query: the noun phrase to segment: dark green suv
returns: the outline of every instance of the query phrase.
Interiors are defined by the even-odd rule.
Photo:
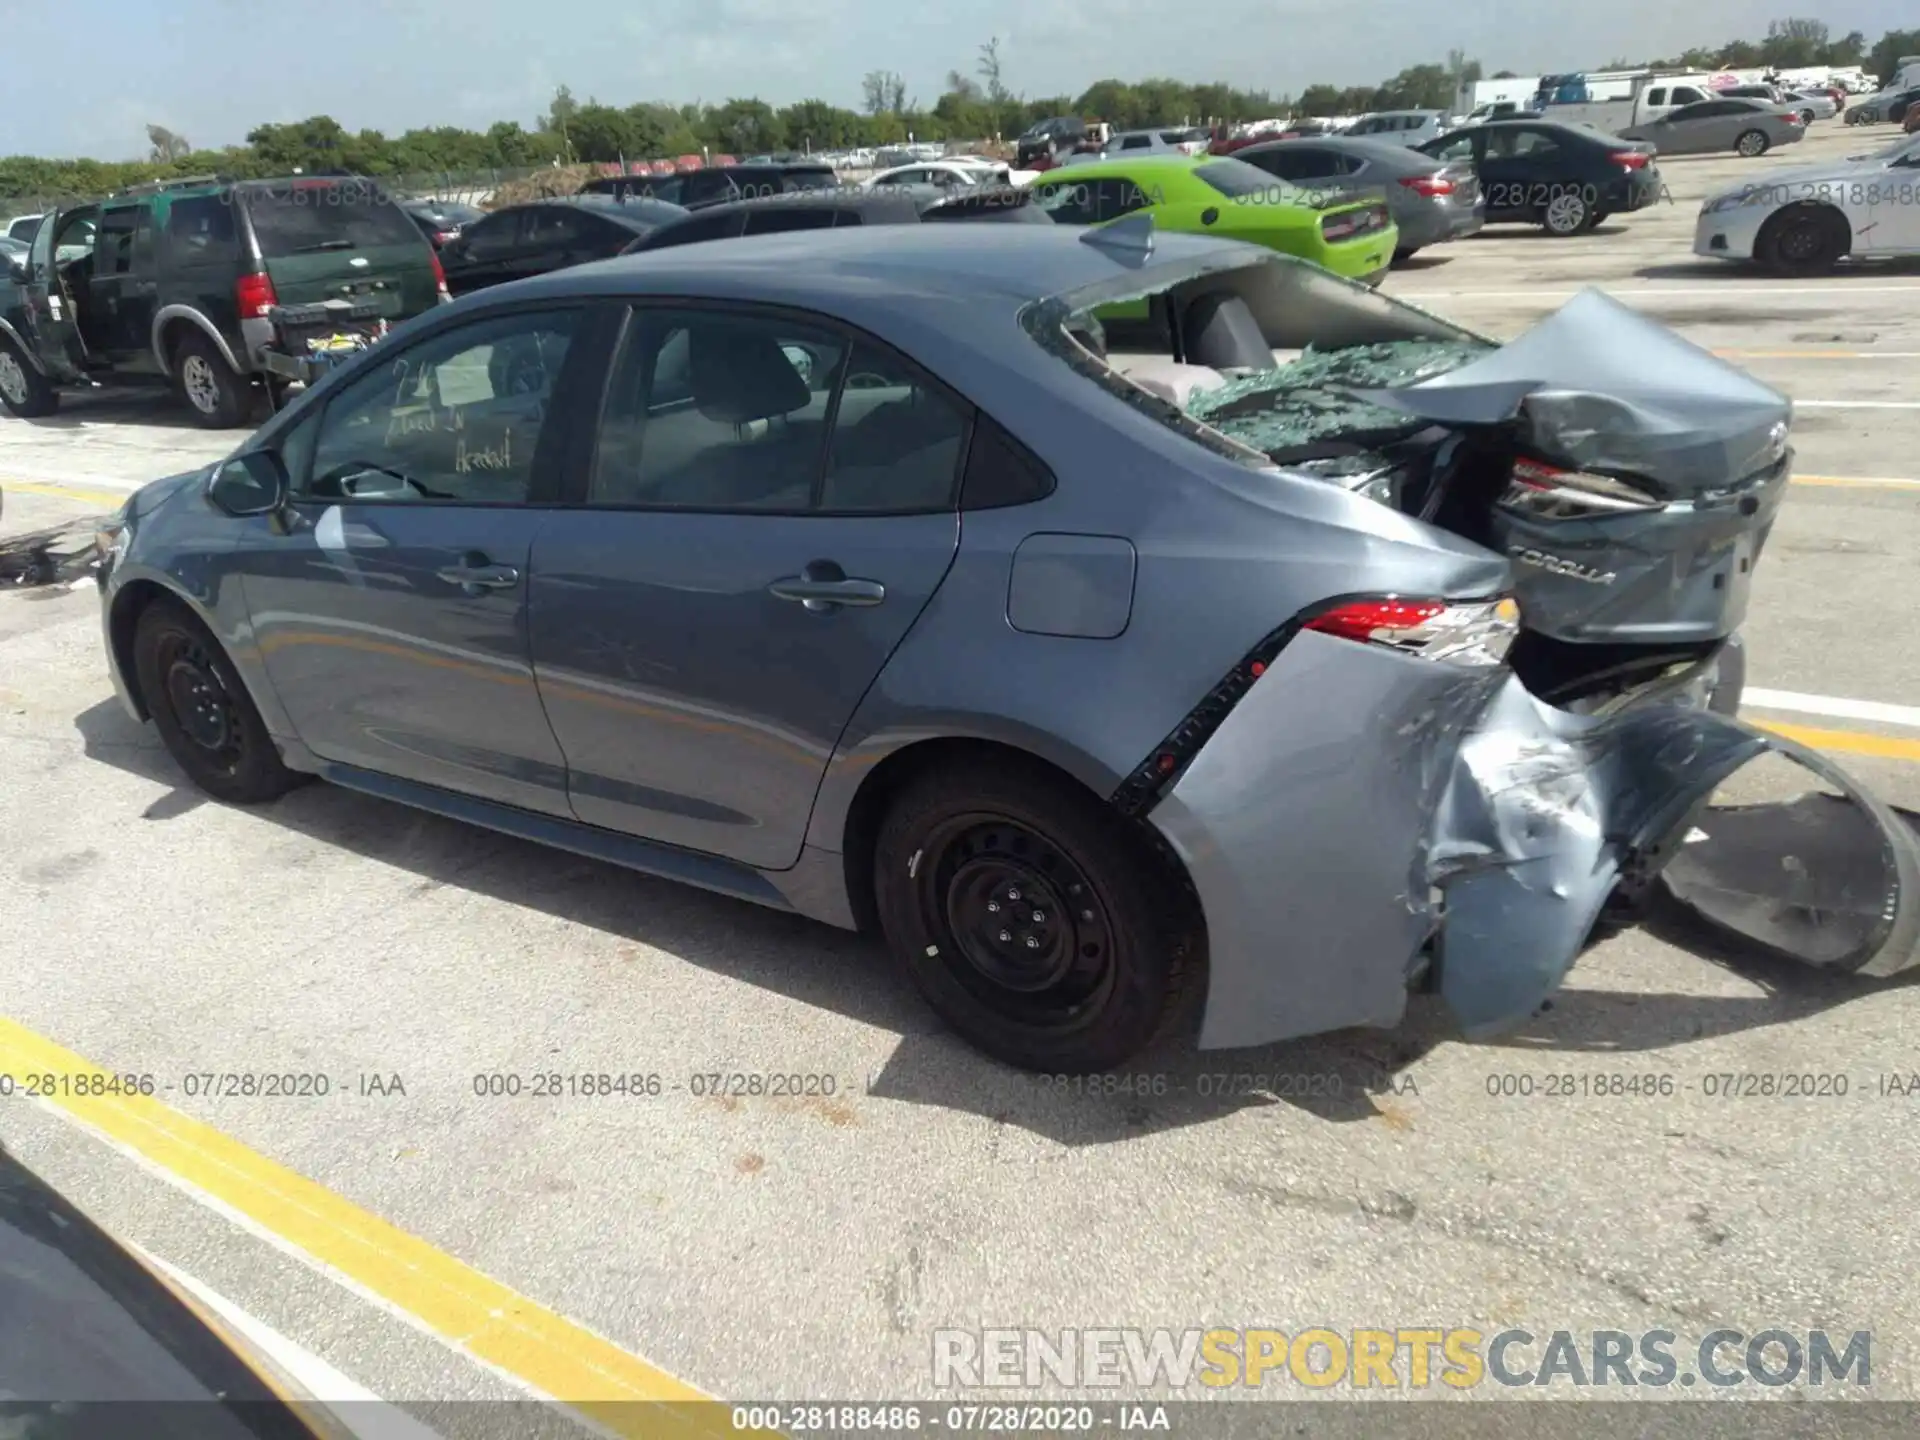
[[[170,384],[200,422],[214,429],[247,424],[267,386],[280,384],[266,358],[286,343],[278,322],[282,308],[345,301],[376,325],[399,322],[450,298],[430,242],[390,195],[366,179],[329,176],[241,182],[213,180],[156,186],[50,212],[35,233],[27,259],[10,263],[10,283],[0,287],[0,401],[15,415],[34,418],[56,410],[62,389],[145,382]]]

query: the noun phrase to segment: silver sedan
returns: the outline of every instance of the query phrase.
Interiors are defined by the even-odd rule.
[[[1659,120],[1621,130],[1620,138],[1650,143],[1662,157],[1731,151],[1747,157],[1756,157],[1779,145],[1797,142],[1805,137],[1805,125],[1797,108],[1737,97],[1699,102],[1678,108]]]

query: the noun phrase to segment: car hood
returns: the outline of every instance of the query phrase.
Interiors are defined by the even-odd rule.
[[[164,504],[208,477],[215,466],[209,465],[152,481],[135,490],[127,503],[128,514],[135,518],[142,518],[154,512]]]
[[[1768,170],[1764,185],[1785,195],[1789,187],[1855,178],[1865,173],[1884,169],[1884,162],[1838,157],[1830,160]],[[1742,194],[1756,188],[1755,182],[1747,181],[1710,193],[1707,204],[1729,196]]]

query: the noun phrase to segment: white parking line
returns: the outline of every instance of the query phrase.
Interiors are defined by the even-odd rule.
[[[438,1433],[394,1406],[196,1278],[135,1245],[140,1258],[178,1285],[285,1373],[313,1399],[319,1401],[360,1440],[443,1440]]]
[[[1741,707],[1881,723],[1920,729],[1920,707],[1750,687],[1744,690],[1741,697]]]

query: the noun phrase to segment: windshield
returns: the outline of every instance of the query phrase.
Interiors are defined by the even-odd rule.
[[[1904,137],[1879,150],[1847,156],[1849,163],[1884,162],[1891,162],[1905,155],[1913,155],[1920,156],[1920,135]]]
[[[249,213],[264,258],[284,257],[296,254],[424,243],[418,229],[386,193],[373,185],[348,182],[297,182],[235,190],[235,202]]]

